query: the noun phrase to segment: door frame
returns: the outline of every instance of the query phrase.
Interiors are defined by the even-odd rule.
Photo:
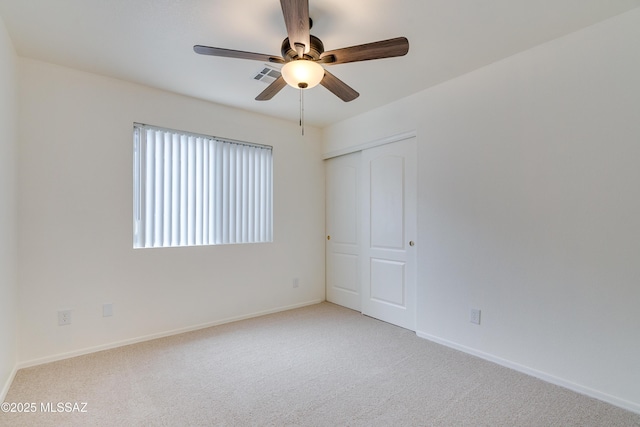
[[[323,154],[322,159],[325,160],[356,152],[383,145],[401,141],[407,139],[414,137],[418,137],[416,129],[411,131],[409,131],[378,139],[348,147],[328,152]]]

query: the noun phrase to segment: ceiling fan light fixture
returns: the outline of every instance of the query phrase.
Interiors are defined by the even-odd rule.
[[[318,85],[323,79],[325,72],[323,67],[319,64],[313,61],[304,59],[300,59],[288,62],[282,67],[281,72],[282,76],[287,84],[297,89],[309,89]]]

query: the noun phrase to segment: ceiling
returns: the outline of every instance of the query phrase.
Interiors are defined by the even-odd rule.
[[[134,82],[218,103],[297,122],[299,115],[299,92],[287,86],[270,101],[254,101],[256,97],[267,85],[252,78],[265,66],[262,62],[197,55],[191,48],[196,44],[277,55],[286,32],[279,1],[273,0],[0,0],[0,14],[19,55]],[[640,6],[639,0],[310,0],[310,15],[313,20],[312,33],[321,39],[328,50],[402,36],[409,38],[410,52],[403,57],[331,66],[330,71],[362,94],[355,100],[346,104],[320,86],[305,92],[305,119],[308,125],[325,126],[362,113],[545,42]]]

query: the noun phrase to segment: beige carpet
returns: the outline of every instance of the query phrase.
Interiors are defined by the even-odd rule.
[[[8,393],[6,402],[35,402],[38,412],[17,414],[0,413],[1,426],[385,426],[640,426],[640,416],[613,406],[419,338],[412,332],[363,316],[353,311],[327,303],[92,354],[19,371]],[[71,403],[66,408],[75,409],[73,403],[86,403],[85,412],[42,413],[40,405],[48,403],[57,410],[57,403]]]

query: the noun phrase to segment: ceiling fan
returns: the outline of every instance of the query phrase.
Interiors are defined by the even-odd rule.
[[[312,22],[309,16],[309,7],[308,0],[280,0],[286,26],[288,37],[283,40],[281,48],[282,57],[278,56],[198,45],[194,45],[194,51],[199,54],[244,59],[283,64],[280,76],[254,99],[260,101],[269,100],[288,84],[293,87],[301,89],[308,89],[320,84],[347,103],[357,98],[359,93],[325,69],[322,65],[332,65],[401,56],[408,52],[409,42],[405,37],[401,37],[354,46],[324,52],[324,44],[320,39],[310,34]]]

